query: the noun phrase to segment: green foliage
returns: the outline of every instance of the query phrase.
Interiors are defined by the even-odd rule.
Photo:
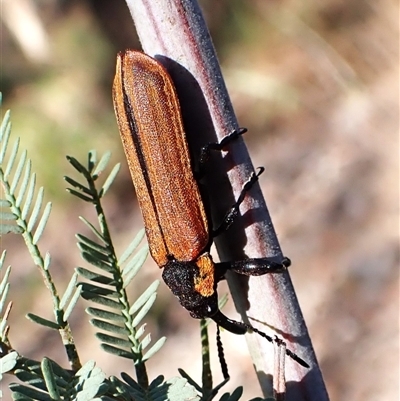
[[[149,348],[151,341],[150,334],[145,335],[145,325],[141,323],[156,299],[156,292],[159,282],[152,283],[135,302],[130,303],[127,293],[126,288],[136,274],[146,258],[148,253],[147,247],[134,254],[145,234],[143,229],[127,248],[119,261],[115,251],[100,200],[104,196],[116,175],[120,165],[115,166],[110,173],[101,189],[97,191],[95,184],[101,173],[106,167],[110,157],[109,153],[105,154],[97,164],[96,152],[89,152],[88,164],[87,168],[72,157],[68,157],[69,162],[81,175],[87,182],[82,183],[68,177],[64,178],[71,186],[68,191],[79,198],[93,204],[97,212],[99,223],[99,229],[85,219],[83,221],[93,233],[95,241],[81,234],[77,235],[79,247],[82,257],[95,268],[89,269],[82,267],[77,268],[77,274],[89,281],[80,283],[82,297],[99,307],[87,307],[87,313],[92,316],[91,324],[100,330],[95,334],[105,351],[115,355],[133,360],[139,382],[143,386],[148,386],[148,380],[144,362],[157,352],[165,342],[165,338],[161,338]]]
[[[54,320],[31,313],[26,314],[28,319],[44,328],[58,331],[69,362],[68,370],[47,357],[37,361],[26,358],[13,349],[9,336],[8,320],[12,303],[7,301],[10,289],[9,279],[12,267],[4,268],[6,251],[0,256],[0,271],[2,279],[0,283],[0,379],[6,374],[12,375],[20,381],[9,385],[13,399],[26,401],[43,400],[105,401],[118,400],[172,400],[176,401],[193,400],[211,400],[228,379],[214,388],[212,384],[206,321],[202,322],[203,363],[204,367],[202,387],[181,370],[182,376],[165,380],[162,375],[150,382],[147,375],[145,362],[161,348],[165,341],[164,336],[153,343],[150,334],[145,332],[144,319],[155,301],[159,282],[155,281],[133,302],[128,297],[126,288],[134,279],[148,254],[148,246],[138,248],[144,236],[144,230],[138,233],[119,259],[116,254],[101,201],[109,189],[119,170],[119,164],[115,166],[104,180],[99,190],[96,186],[99,176],[103,177],[110,158],[110,153],[106,153],[98,162],[95,151],[89,152],[86,167],[73,157],[67,158],[80,176],[80,181],[66,176],[69,192],[80,199],[93,205],[98,218],[97,224],[81,219],[90,230],[94,239],[77,233],[78,247],[83,258],[91,267],[77,267],[61,296],[51,274],[51,258],[49,253],[43,254],[38,246],[51,212],[51,203],[44,204],[44,188],[36,189],[36,176],[31,170],[31,163],[25,151],[19,152],[19,139],[10,146],[11,130],[10,113],[6,112],[0,129],[0,181],[2,188],[0,203],[0,234],[17,234],[22,236],[50,294],[52,301]],[[92,304],[85,310],[91,316],[90,323],[97,329],[96,336],[105,352],[132,360],[136,375],[136,380],[123,371],[120,379],[106,376],[94,361],[88,361],[82,367],[68,320],[80,297]],[[224,394],[220,400],[229,401],[239,400],[242,391],[240,387],[232,394]]]
[[[94,361],[89,361],[80,369],[75,373],[66,370],[50,359],[44,358],[41,363],[21,358],[17,367],[14,371],[15,376],[25,384],[14,383],[10,384],[12,395],[14,400],[72,400],[80,401],[101,400],[103,395],[108,391],[109,387],[105,375],[100,368],[96,367]]]
[[[200,400],[200,396],[196,392],[195,388],[188,384],[187,380],[183,378],[174,377],[164,382],[164,376],[159,376],[149,384],[148,388],[144,389],[135,382],[130,376],[123,372],[121,375],[124,381],[122,381],[114,377],[112,379],[113,384],[118,393],[117,394],[125,400],[145,401],[150,400],[157,401],[172,400],[177,401],[194,400]]]

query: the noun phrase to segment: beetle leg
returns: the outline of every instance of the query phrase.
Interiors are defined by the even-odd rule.
[[[250,276],[258,276],[263,275],[269,273],[280,273],[286,270],[290,266],[291,262],[287,257],[284,257],[281,262],[277,262],[276,257],[269,258],[252,258],[239,261],[227,262],[221,262],[215,264],[216,272],[216,279],[220,281],[223,277],[227,270],[230,270],[243,275]]]
[[[253,173],[250,178],[244,185],[238,199],[232,207],[228,211],[219,227],[212,231],[212,236],[215,237],[219,235],[230,227],[239,213],[239,209],[240,205],[243,201],[247,193],[251,188],[258,180],[258,178],[264,171],[264,167],[259,167],[259,170],[257,174]]]
[[[213,143],[209,143],[201,148],[200,153],[198,160],[198,166],[199,170],[196,174],[196,179],[200,179],[204,176],[205,172],[205,168],[204,167],[207,163],[209,159],[211,151],[221,151],[230,143],[238,138],[242,135],[247,132],[247,128],[239,128],[234,130],[226,136],[219,142]]]
[[[266,257],[264,258],[251,258],[238,261],[222,262],[215,263],[214,280],[217,283],[225,278],[225,274],[228,270],[236,272],[236,273],[248,276],[258,276],[270,273],[280,273],[286,271],[291,264],[290,258],[285,257],[278,263],[276,257],[272,257],[270,258]]]

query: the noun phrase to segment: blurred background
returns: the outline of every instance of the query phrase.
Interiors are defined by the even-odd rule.
[[[240,125],[250,128],[245,138],[255,166],[266,166],[260,180],[283,250],[292,260],[291,275],[322,370],[331,400],[393,400],[399,397],[399,293],[398,283],[399,247],[399,38],[398,5],[395,0],[327,0],[323,2],[292,0],[277,1],[201,0],[201,5],[210,29]],[[11,107],[14,136],[21,136],[22,148],[27,148],[40,184],[46,188],[45,200],[53,202],[53,211],[45,234],[40,243],[42,252],[51,251],[53,275],[62,293],[75,267],[84,265],[76,246],[75,232],[88,233],[77,215],[94,220],[94,210],[66,193],[63,175],[74,175],[64,156],[72,155],[84,162],[89,149],[112,150],[112,163],[122,162],[121,172],[104,202],[117,250],[121,252],[142,225],[141,219],[119,138],[111,101],[111,88],[117,51],[140,47],[124,0],[3,0],[1,16],[1,64],[0,87],[3,94],[2,114]],[[27,357],[39,359],[46,355],[67,366],[58,335],[41,329],[23,317],[28,311],[52,318],[51,300],[20,237],[8,234],[0,240],[0,248],[8,251],[6,263],[13,266],[10,298],[15,302],[10,318],[12,346]],[[168,377],[176,375],[178,366],[200,380],[200,342],[197,322],[182,309],[163,283],[147,327],[155,339],[162,335],[169,336],[166,345],[149,363],[151,379],[160,373]],[[108,375],[124,371],[133,374],[129,361],[122,361],[101,351],[84,309],[88,305],[81,301],[71,321],[81,360],[95,359]],[[232,391],[238,384],[245,387],[244,401],[260,394],[243,337],[224,333],[223,339],[232,378],[226,389]],[[161,273],[150,258],[130,290],[133,298]],[[217,382],[220,378],[218,361],[214,351],[212,360]],[[225,311],[231,316],[236,315],[230,302]],[[3,382],[5,400],[8,394]]]

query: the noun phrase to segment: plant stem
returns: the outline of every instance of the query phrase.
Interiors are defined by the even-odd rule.
[[[225,86],[214,48],[201,12],[196,0],[127,0],[144,51],[162,62],[171,74],[178,91],[186,130],[191,148],[198,149],[207,142],[215,142],[214,133],[219,141],[238,126],[234,111]],[[288,273],[249,278],[248,282],[230,273],[228,281],[236,307],[245,322],[249,322],[249,317],[255,317],[260,322],[267,322],[274,332],[283,336],[289,348],[307,361],[312,366],[310,371],[289,360],[286,367],[286,380],[293,383],[285,396],[287,401],[323,401],[328,399],[325,387],[303,317]],[[252,224],[244,229],[243,219],[226,235],[222,235],[215,240],[221,261],[238,260],[244,257],[276,257],[280,260],[282,253],[262,193],[257,185],[251,196],[247,197],[240,210]],[[225,212],[235,201],[253,169],[247,150],[242,140],[238,139],[214,170],[208,186],[216,226]],[[255,368],[265,397],[272,393],[273,357],[274,347],[255,334],[246,335]],[[266,328],[252,319],[250,323],[262,330]],[[225,196],[220,196],[221,186]],[[228,176],[229,182],[223,181]]]

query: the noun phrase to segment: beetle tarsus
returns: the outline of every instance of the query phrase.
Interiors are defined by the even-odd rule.
[[[258,178],[264,171],[264,167],[259,167],[257,174],[253,172],[248,181],[244,185],[240,194],[234,205],[229,209],[224,218],[221,224],[212,232],[212,236],[215,237],[219,235],[223,232],[228,230],[238,215],[239,213],[239,208],[241,204],[244,200],[247,193],[253,186],[258,180]]]
[[[219,151],[223,150],[226,146],[238,138],[242,135],[247,132],[247,128],[239,128],[233,130],[227,135],[219,142],[213,142],[209,143],[202,147],[200,152],[199,163],[201,171],[203,166],[204,166],[208,160],[210,156],[211,151]]]

